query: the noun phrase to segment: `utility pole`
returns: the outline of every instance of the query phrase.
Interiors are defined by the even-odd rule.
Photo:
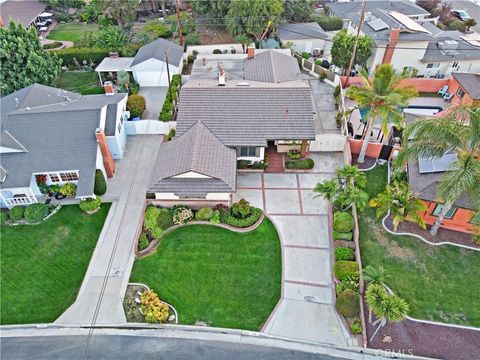
[[[179,34],[179,37],[180,45],[183,46],[183,36],[181,22],[179,7],[179,0],[176,0],[176,9],[177,21],[178,25],[177,30]]]
[[[352,56],[347,70],[347,77],[346,86],[350,85],[349,84],[351,69],[352,69],[355,58],[357,48],[360,34],[363,24],[365,16],[365,13],[367,0],[362,0],[361,8],[360,13],[360,20],[357,28],[356,39],[355,37],[354,47],[352,52]]]

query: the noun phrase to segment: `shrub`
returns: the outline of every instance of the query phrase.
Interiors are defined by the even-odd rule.
[[[22,219],[24,218],[25,208],[26,207],[20,206],[14,206],[9,212],[8,214],[9,218],[13,221],[17,221]]]
[[[138,245],[138,249],[141,251],[147,248],[148,248],[149,244],[146,234],[143,231],[139,239]]]
[[[343,21],[340,17],[323,15],[317,15],[313,17],[313,20],[317,22],[324,31],[334,31],[341,30],[343,26]]]
[[[0,224],[2,225],[6,223],[9,219],[9,212],[7,211],[0,211]]]
[[[336,302],[336,309],[339,313],[348,318],[357,317],[359,312],[359,295],[351,290],[346,290],[338,295]]]
[[[192,33],[185,36],[184,41],[184,45],[188,46],[191,45],[199,45],[201,42],[199,34],[199,33],[194,32],[196,33]]]
[[[351,328],[351,330],[353,334],[360,334],[362,333],[362,329],[360,320],[356,320],[352,323]]]
[[[103,172],[99,169],[97,169],[95,173],[94,193],[96,195],[102,195],[106,193],[107,187],[106,181]]]
[[[56,194],[60,193],[61,186],[58,184],[53,184],[49,186],[48,187],[48,192],[52,194]]]
[[[352,232],[339,232],[334,230],[333,232],[333,236],[334,240],[341,240],[352,241],[353,237],[353,236]]]
[[[448,24],[448,28],[452,30],[456,30],[464,32],[466,28],[466,27],[465,23],[461,20],[455,20]]]
[[[293,160],[287,161],[286,160],[285,165],[287,169],[303,169],[308,170],[313,168],[315,163],[313,159],[309,158],[304,158],[306,159]]]
[[[163,21],[159,21],[158,19],[148,21],[142,28],[140,32],[146,34],[154,38],[153,41],[156,38],[167,38],[173,35],[169,28]]]
[[[297,160],[301,158],[301,152],[297,149],[290,149],[287,153],[287,155],[290,159],[295,160]]]
[[[240,201],[233,204],[231,209],[232,215],[238,219],[243,219],[247,217],[250,213],[251,212],[251,208],[250,203],[246,200],[242,198]]]
[[[55,13],[55,19],[59,22],[69,22],[73,20],[73,16],[68,14],[61,13],[57,13],[56,15]]]
[[[335,97],[335,98],[339,96],[340,94],[341,88],[340,90],[340,85],[337,85],[334,90],[333,96]]]
[[[213,54],[222,54],[222,51],[219,49],[214,49],[213,52]]]
[[[335,230],[339,232],[348,232],[352,230],[354,226],[354,222],[353,218],[351,214],[347,212],[335,212],[334,215],[334,219],[333,223],[334,229]]]
[[[237,160],[237,168],[240,169],[245,169],[250,167],[251,165],[251,161],[247,160]]]
[[[174,137],[176,133],[176,131],[173,127],[172,129],[170,129],[167,135],[168,141],[172,140]]]
[[[150,290],[143,293],[140,298],[141,303],[141,307],[146,321],[150,323],[156,323],[163,322],[167,320],[169,316],[169,309],[167,304],[161,302],[158,296],[155,292]]]
[[[352,290],[357,293],[359,293],[359,275],[357,274],[351,274],[353,275],[348,275],[343,281],[339,283],[336,287],[337,294],[339,294],[347,290]]]
[[[131,87],[131,88],[130,94],[133,95],[139,94],[138,93],[140,89],[140,85],[138,83],[134,83]]]
[[[193,219],[193,211],[189,208],[185,206],[177,206],[173,208],[173,223],[177,225],[182,224],[188,223],[189,221]]]
[[[173,121],[173,106],[174,108],[173,102],[177,97],[178,88],[181,83],[181,75],[175,73],[172,78],[169,89],[167,90],[167,94],[161,111],[159,115],[159,120],[164,121]]]
[[[146,106],[145,98],[143,96],[136,94],[138,95],[132,95],[128,96],[126,108],[127,107],[128,112],[129,110],[132,118],[134,117],[141,116],[145,110]]]
[[[321,70],[319,76],[320,80],[324,80],[327,76],[327,73],[323,70]]]
[[[310,56],[311,55],[307,52],[302,52],[301,54],[302,58],[308,60]]]
[[[160,228],[164,229],[164,230],[172,226],[173,224],[173,220],[172,213],[167,209],[163,208],[159,210],[157,222]]]
[[[214,224],[219,224],[221,221],[220,212],[218,210],[214,210],[213,213],[212,217],[210,218],[210,222]]]
[[[355,255],[353,250],[350,248],[343,247],[339,247],[335,249],[335,259],[336,261],[341,260],[353,260],[355,259]]]
[[[43,218],[47,216],[49,211],[48,210],[47,206],[44,204],[39,203],[35,203],[28,206],[25,210],[24,216],[26,221],[29,223],[33,223],[41,221]]]
[[[144,228],[154,239],[158,239],[161,235],[163,233],[163,229],[159,226],[158,221],[161,211],[159,210],[161,209],[154,206],[148,206],[146,210],[145,209],[144,222]]]
[[[75,58],[81,65],[84,60],[90,63],[99,64],[104,58],[109,56],[109,52],[107,49],[91,48],[80,48],[70,47],[64,49],[52,51],[62,60],[62,64],[66,66],[74,66],[73,58]]]
[[[358,264],[354,261],[340,260],[335,262],[334,267],[334,272],[337,279],[341,281],[345,280],[350,275],[354,275],[358,274]]]
[[[166,122],[174,120],[173,119],[173,105],[171,102],[167,102],[167,100],[165,100],[161,111],[159,115],[159,120]]]
[[[101,199],[97,194],[94,198],[90,198],[82,199],[79,204],[80,209],[85,212],[90,211],[96,210],[100,207],[101,203]]]
[[[242,228],[250,226],[254,224],[259,220],[263,213],[264,212],[260,209],[256,208],[251,208],[250,214],[246,218],[240,219],[237,218],[231,215],[228,215],[226,219],[226,223],[232,226]]]
[[[221,204],[217,204],[214,208],[214,211],[219,213],[220,217],[220,222],[222,223],[226,223],[228,217],[230,212],[229,208],[225,205]]]
[[[59,41],[56,41],[51,43],[43,45],[42,48],[46,50],[51,49],[55,49],[60,47],[63,46],[63,43]]]
[[[207,221],[211,219],[213,215],[213,209],[207,207],[199,209],[195,216],[197,220],[203,221]]]
[[[62,185],[59,191],[59,193],[65,196],[72,196],[76,195],[77,188],[75,184],[71,183],[66,183]]]

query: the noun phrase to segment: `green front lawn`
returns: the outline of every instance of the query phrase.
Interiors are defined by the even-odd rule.
[[[98,76],[94,70],[85,72],[83,71],[68,71],[61,73],[55,81],[55,87],[60,88],[65,90],[74,91],[78,92],[83,95],[96,94],[103,94],[104,92],[103,88],[99,85],[99,81]]]
[[[480,297],[479,275],[480,271],[480,253],[475,251],[467,250],[452,246],[431,246],[414,237],[408,236],[397,236],[388,234],[381,225],[380,220],[376,220],[373,208],[367,208],[364,214],[359,217],[361,254],[363,265],[383,266],[390,276],[386,284],[396,293],[408,301],[410,308],[410,316],[415,318],[480,327],[480,307],[477,302]],[[378,166],[367,173],[368,177],[368,189],[370,196],[374,196],[386,186],[386,166]]]
[[[52,322],[62,314],[74,301],[79,290],[110,206],[110,204],[103,204],[100,211],[92,215],[88,215],[81,211],[77,205],[65,206],[48,220],[38,225],[27,225],[11,227],[7,226],[1,226],[0,247],[1,252],[0,277],[1,324],[44,323]]]
[[[71,23],[57,24],[57,26],[48,34],[47,39],[54,40],[61,40],[65,41],[78,42],[83,39],[84,36],[89,33],[93,33],[98,30],[98,25],[86,23],[76,22]]]
[[[185,324],[206,323],[210,326],[259,330],[270,314],[278,301],[281,293],[281,254],[279,238],[274,225],[267,218],[256,230],[246,233],[238,233],[209,225],[194,225],[180,228],[165,236],[154,254],[135,261],[130,281],[145,283],[158,293],[160,298],[176,307],[179,314],[180,323]]]

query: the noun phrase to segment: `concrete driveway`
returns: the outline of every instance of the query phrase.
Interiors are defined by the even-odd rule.
[[[339,154],[315,154],[319,169],[306,173],[263,174],[259,173],[239,173],[237,177],[238,190],[232,200],[237,201],[242,197],[248,200],[252,205],[263,209],[276,226],[281,238],[283,271],[282,282],[282,298],[262,329],[264,333],[300,340],[312,341],[343,346],[353,343],[334,309],[334,295],[335,289],[332,272],[333,254],[329,233],[328,203],[320,198],[314,198],[313,188],[317,182],[333,178],[337,167],[343,165],[343,156]]]
[[[138,94],[144,96],[146,101],[146,109],[143,115],[143,120],[158,120],[160,112],[163,106],[167,93],[168,87],[141,87]]]

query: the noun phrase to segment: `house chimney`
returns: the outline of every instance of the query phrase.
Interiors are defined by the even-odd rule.
[[[247,58],[249,59],[254,58],[255,54],[255,48],[251,46],[250,45],[247,49]]]
[[[117,52],[110,52],[109,55],[110,58],[113,59],[118,59],[119,56]]]
[[[218,85],[221,86],[225,86],[225,71],[223,65],[223,63],[219,63],[218,66]]]
[[[389,38],[389,42],[386,47],[383,59],[382,64],[387,64],[391,62],[399,37],[400,33],[400,29],[391,29]]]
[[[108,179],[109,178],[113,177],[115,170],[115,164],[112,157],[111,153],[108,147],[106,137],[104,132],[101,128],[97,128],[95,131],[95,135],[103,158],[103,162],[107,175]]]
[[[113,83],[110,81],[105,81],[104,84],[104,90],[106,95],[109,96],[114,95],[115,91],[114,86],[113,88]]]

